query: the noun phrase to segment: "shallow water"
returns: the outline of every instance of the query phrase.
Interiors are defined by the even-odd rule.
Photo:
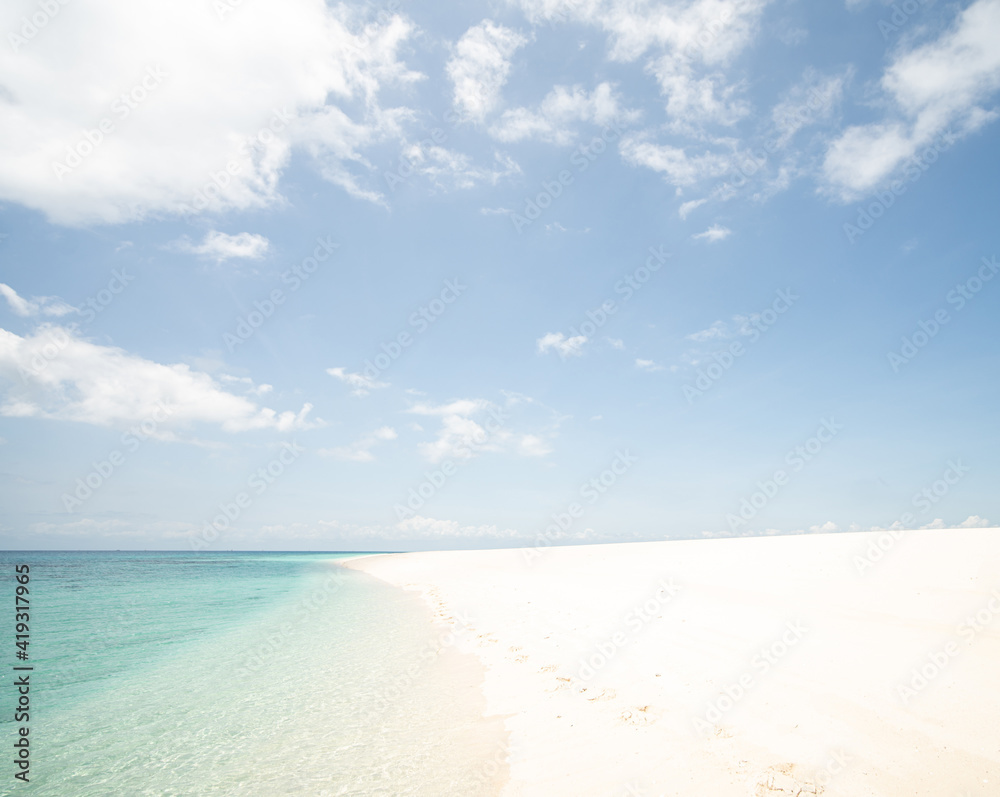
[[[31,565],[31,783],[27,786],[13,780],[13,764],[0,779],[0,791],[39,795],[397,795],[496,794],[507,773],[500,721],[483,719],[479,664],[449,647],[444,629],[432,627],[429,612],[419,599],[358,572],[337,566],[331,554],[52,553],[0,554],[8,602],[12,604],[14,562]],[[14,739],[13,712],[5,708],[0,718],[6,740]],[[3,671],[4,685],[10,685],[10,666]]]

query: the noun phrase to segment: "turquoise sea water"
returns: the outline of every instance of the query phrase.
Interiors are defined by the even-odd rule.
[[[454,651],[445,630],[431,626],[429,613],[419,599],[333,561],[339,555],[294,553],[2,552],[0,562],[7,614],[0,732],[10,752],[19,724],[14,722],[14,566],[30,565],[31,764],[29,785],[14,780],[13,754],[0,757],[0,793],[68,797],[96,795],[496,795],[505,775],[503,735],[497,721],[484,720],[478,665]]]

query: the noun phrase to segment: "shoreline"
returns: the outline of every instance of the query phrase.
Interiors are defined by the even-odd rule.
[[[1000,781],[1000,732],[994,723],[1000,701],[994,674],[1000,670],[1000,529],[954,529],[622,543],[530,549],[425,552],[370,555],[343,563],[401,588],[419,592],[439,624],[467,615],[471,630],[455,647],[477,656],[484,666],[487,717],[502,717],[510,739],[510,778],[502,795],[582,794],[635,795],[892,795],[916,793],[987,795]]]
[[[382,555],[374,554],[333,561],[337,567],[357,571],[352,575],[374,586],[378,602],[391,606],[395,624],[405,624],[407,634],[419,639],[401,659],[395,650],[383,650],[384,657],[394,663],[376,691],[363,697],[361,713],[366,716],[355,743],[370,744],[370,735],[400,734],[393,747],[382,750],[382,774],[392,774],[389,784],[367,784],[373,788],[408,788],[413,795],[439,794],[443,788],[458,789],[454,793],[497,797],[508,778],[509,735],[504,728],[502,718],[492,716],[486,708],[483,687],[486,671],[480,659],[463,651],[461,640],[471,632],[465,618],[436,610],[427,600],[385,582],[350,563]],[[451,780],[446,782],[436,770],[434,783],[425,782],[413,765],[430,754],[441,764],[448,764]],[[418,735],[400,730],[422,725]],[[396,646],[396,636],[385,637],[391,648]]]

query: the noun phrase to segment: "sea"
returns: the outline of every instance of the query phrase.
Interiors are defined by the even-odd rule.
[[[460,617],[451,628],[433,624],[429,608],[416,596],[339,564],[357,554],[244,552],[0,552],[7,620],[0,633],[4,647],[0,717],[0,793],[65,797],[113,795],[497,795],[507,778],[507,747],[501,719],[485,717],[481,667],[473,657],[459,653],[454,644],[468,629]],[[28,565],[28,659],[18,660],[15,644],[15,567]],[[14,743],[28,726],[28,783],[14,777],[21,769]],[[28,674],[28,717],[14,713],[19,694],[13,683]]]

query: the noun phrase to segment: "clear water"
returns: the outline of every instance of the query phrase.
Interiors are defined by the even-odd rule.
[[[454,651],[420,600],[358,572],[337,566],[331,554],[267,553],[28,552],[0,554],[5,605],[13,607],[14,563],[31,566],[31,781],[27,785],[14,780],[14,763],[0,764],[0,793],[86,797],[94,795],[496,795],[507,773],[500,720],[484,720],[478,666]],[[6,750],[13,740],[13,613],[8,623],[0,724]]]

